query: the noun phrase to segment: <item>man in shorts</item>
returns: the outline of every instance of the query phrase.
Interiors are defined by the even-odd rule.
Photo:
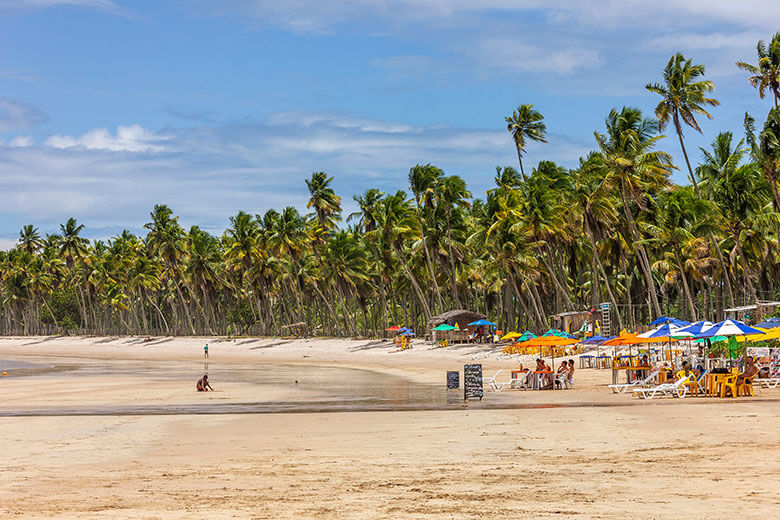
[[[208,375],[204,375],[201,379],[198,380],[196,384],[196,388],[198,392],[204,392],[209,390],[214,391],[214,390],[210,385],[209,381],[208,380]]]

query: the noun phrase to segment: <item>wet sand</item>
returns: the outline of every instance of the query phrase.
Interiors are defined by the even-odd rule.
[[[7,377],[0,380],[4,397],[0,412],[76,409],[114,410],[108,415],[0,417],[4,459],[0,489],[0,514],[17,518],[503,518],[516,515],[532,518],[653,519],[695,514],[700,518],[772,518],[778,507],[780,441],[777,436],[780,390],[758,390],[756,398],[727,401],[708,399],[666,399],[647,403],[608,392],[609,371],[577,370],[577,388],[568,391],[487,393],[483,402],[447,398],[442,371],[462,368],[481,348],[441,350],[421,346],[396,354],[388,344],[339,340],[296,341],[270,346],[271,340],[210,341],[209,368],[217,393],[194,393],[194,380],[204,368],[201,338],[145,342],[121,338],[0,339],[0,359],[71,367],[45,374]],[[372,379],[394,388],[393,400],[374,390],[374,399],[397,411],[370,411],[354,394],[371,393]],[[220,406],[235,410],[247,404],[287,403],[296,413],[218,413]],[[319,379],[324,367],[358,382],[347,390],[324,386]],[[499,361],[482,358],[487,376],[502,368],[505,381],[517,361]],[[285,377],[259,383],[252,371],[272,366]],[[304,407],[317,403],[334,413],[313,413]],[[294,384],[296,369],[315,382]],[[350,412],[333,411],[338,397]],[[136,407],[145,412],[127,416],[121,411]],[[424,408],[444,408],[403,410],[412,403]],[[180,408],[173,416],[159,411]]]

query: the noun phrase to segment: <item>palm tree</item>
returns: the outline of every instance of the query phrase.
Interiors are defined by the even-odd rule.
[[[669,192],[665,192],[657,203],[655,212],[656,224],[648,223],[644,225],[645,229],[652,238],[645,240],[651,243],[659,243],[664,250],[669,250],[682,282],[683,289],[688,306],[690,321],[696,321],[697,315],[683,259],[683,247],[693,239],[711,228],[709,204],[699,198],[687,188],[683,187]]]
[[[611,192],[601,189],[602,178],[598,170],[602,159],[593,153],[584,159],[580,159],[580,167],[573,172],[572,189],[572,201],[579,212],[578,217],[581,221],[583,230],[588,237],[591,247],[592,261],[596,268],[592,277],[592,291],[595,295],[591,302],[594,306],[601,301],[598,292],[598,280],[600,275],[603,280],[607,294],[618,319],[618,326],[621,331],[624,327],[622,317],[614,294],[599,251],[599,244],[607,233],[617,224],[618,216],[616,208],[617,201]]]
[[[760,98],[764,99],[767,89],[771,92],[774,100],[775,108],[778,108],[778,103],[780,100],[780,32],[778,32],[772,38],[768,44],[762,40],[758,42],[757,47],[758,63],[754,65],[743,62],[737,62],[736,65],[741,69],[753,75],[748,80],[751,85],[759,91]]]
[[[457,278],[455,264],[455,255],[453,245],[452,232],[452,213],[454,208],[462,208],[466,209],[470,208],[470,204],[468,200],[472,196],[464,180],[460,177],[456,175],[452,175],[443,178],[438,186],[437,197],[440,202],[444,207],[445,214],[447,235],[448,255],[450,262],[450,274],[452,295],[458,308],[462,308],[458,294],[457,285]]]
[[[662,136],[657,136],[657,122],[648,118],[644,118],[638,109],[624,107],[621,111],[611,110],[606,120],[606,134],[594,133],[597,142],[601,151],[602,171],[605,178],[605,184],[616,187],[622,202],[625,216],[633,247],[636,251],[649,294],[651,307],[656,316],[660,316],[661,312],[648,254],[643,244],[629,202],[635,203],[642,210],[647,209],[647,193],[667,185],[672,166],[670,157],[666,152],[652,151],[656,143]]]
[[[507,129],[511,134],[516,146],[521,173],[525,179],[522,161],[522,156],[525,152],[526,148],[526,139],[539,142],[546,143],[546,126],[543,122],[543,117],[541,113],[535,110],[533,104],[524,104],[517,107],[511,116],[505,117],[505,121],[507,124]]]
[[[37,228],[31,225],[25,225],[20,232],[19,243],[25,251],[32,255],[44,245]]]
[[[341,197],[337,196],[330,185],[334,177],[328,177],[326,172],[313,172],[311,178],[305,181],[310,194],[310,198],[306,207],[314,209],[316,220],[319,226],[326,232],[335,228],[336,222],[340,220],[341,204]]]
[[[444,307],[440,291],[434,270],[430,252],[423,224],[423,218],[421,206],[423,202],[426,203],[426,207],[430,208],[434,194],[434,190],[443,177],[443,171],[440,169],[430,164],[422,165],[418,164],[410,169],[408,177],[410,188],[414,196],[418,227],[428,269],[437,298],[438,303],[440,308]]]
[[[704,115],[711,119],[711,114],[703,107],[708,106],[716,106],[720,103],[716,99],[705,96],[714,90],[714,82],[696,79],[702,78],[705,72],[704,65],[693,65],[691,59],[686,60],[682,53],[678,52],[670,58],[664,70],[664,85],[656,83],[646,85],[646,89],[660,95],[664,99],[655,107],[655,114],[658,119],[659,131],[663,131],[671,119],[677,134],[693,186],[698,197],[700,196],[697,183],[684,145],[681,119],[687,125],[701,133],[701,129],[695,118],[696,114]]]
[[[413,214],[410,204],[403,191],[399,191],[394,194],[385,196],[380,204],[379,219],[379,227],[377,231],[381,233],[384,242],[389,245],[402,267],[417,297],[426,319],[430,320],[432,315],[430,307],[417,278],[412,271],[403,253],[403,245],[416,237]]]
[[[69,269],[72,269],[75,261],[82,258],[86,253],[86,245],[89,241],[79,235],[84,228],[84,224],[78,224],[75,218],[70,217],[65,224],[60,226],[62,237],[59,247],[59,254],[66,262]]]

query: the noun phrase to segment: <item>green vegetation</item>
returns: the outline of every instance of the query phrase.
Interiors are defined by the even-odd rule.
[[[431,315],[459,306],[486,313],[505,329],[548,329],[548,316],[557,311],[586,309],[610,301],[618,327],[634,327],[662,314],[691,319],[720,318],[724,307],[778,297],[780,274],[780,110],[772,107],[759,132],[755,120],[746,115],[744,139],[727,132],[718,134],[692,167],[683,137],[684,125],[701,132],[695,116],[713,117],[705,108],[718,105],[703,67],[677,53],[668,61],[661,83],[646,86],[661,97],[653,119],[632,108],[612,109],[595,135],[594,150],[571,170],[543,160],[526,175],[522,162],[528,141],[546,142],[546,126],[533,105],[521,105],[505,120],[520,162],[520,172],[509,166],[496,168],[495,185],[483,198],[473,198],[464,180],[430,164],[412,166],[408,174],[409,189],[385,194],[373,188],[353,197],[359,210],[347,217],[326,173],[316,171],[306,183],[310,194],[307,216],[290,207],[255,215],[239,211],[219,238],[196,227],[184,230],[168,206],[155,206],[143,237],[126,231],[105,243],[82,238],[83,225],[70,218],[56,235],[41,236],[34,226],[23,227],[17,247],[0,255],[0,334],[86,333],[91,334],[270,334],[378,335],[391,323],[421,328]],[[758,65],[739,63],[762,98],[769,93],[775,106],[780,95],[780,34],[758,45]],[[675,130],[692,185],[671,184],[672,156],[660,149],[666,125]]]

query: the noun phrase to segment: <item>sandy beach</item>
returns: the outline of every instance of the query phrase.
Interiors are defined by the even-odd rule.
[[[771,518],[779,503],[780,471],[772,461],[780,456],[777,434],[780,390],[757,389],[756,398],[733,400],[694,398],[644,402],[609,392],[610,371],[577,370],[575,389],[563,391],[486,393],[485,399],[464,404],[459,394],[443,391],[445,370],[457,370],[487,348],[472,345],[438,350],[419,341],[412,350],[396,353],[389,342],[334,339],[301,340],[188,338],[18,338],[0,337],[0,360],[26,364],[0,380],[5,398],[0,406],[0,427],[5,455],[0,486],[0,512],[4,517],[27,518],[466,518],[502,518],[515,515],[538,518],[654,519],[693,513],[708,518]],[[480,360],[488,377],[501,368],[504,381],[518,361],[500,360],[493,354]],[[194,382],[207,369],[217,392],[195,393]],[[208,342],[210,358],[203,360],[203,345]]]

